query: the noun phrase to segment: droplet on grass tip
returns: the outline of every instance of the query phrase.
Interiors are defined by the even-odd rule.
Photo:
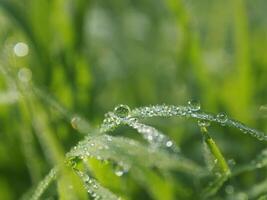
[[[81,120],[81,118],[76,116],[72,118],[71,121],[71,125],[74,129],[78,129],[79,125],[79,123]]]
[[[127,117],[128,116],[130,112],[130,108],[126,105],[121,105],[123,104],[119,105],[116,107],[115,106],[114,112],[118,117],[123,118]]]
[[[28,68],[21,68],[18,72],[18,78],[20,81],[25,82],[25,83],[30,81],[32,77],[32,73],[30,69]]]
[[[210,126],[210,122],[205,120],[199,120],[198,123],[199,126],[202,127],[209,127]]]
[[[27,55],[29,51],[28,45],[26,43],[20,42],[16,44],[15,43],[14,49],[13,49],[16,56],[21,57],[23,57]]]
[[[82,133],[86,133],[90,132],[91,128],[92,129],[89,123],[83,118],[79,116],[74,116],[71,120],[70,122],[72,127]]]
[[[198,101],[192,100],[190,101],[188,101],[188,105],[190,110],[194,112],[199,111],[201,109],[201,105]]]

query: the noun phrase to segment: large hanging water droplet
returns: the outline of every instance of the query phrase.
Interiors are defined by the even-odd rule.
[[[14,50],[15,55],[19,57],[23,57],[27,55],[29,50],[28,45],[26,43],[20,42],[15,45],[13,50]]]
[[[190,110],[194,112],[199,111],[201,109],[201,105],[198,101],[192,100],[190,101],[188,101],[188,105]]]
[[[123,118],[127,117],[128,116],[130,112],[130,108],[126,105],[120,105],[116,107],[115,106],[114,112],[118,117]]]
[[[228,120],[228,116],[224,113],[219,113],[219,115],[218,113],[216,117],[219,122],[223,124],[227,122]]]
[[[32,73],[30,69],[28,68],[21,68],[18,73],[18,79],[23,82],[26,83],[30,81],[32,77]]]

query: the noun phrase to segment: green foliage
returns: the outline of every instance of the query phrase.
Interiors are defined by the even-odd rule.
[[[177,0],[123,0],[112,1],[74,0],[0,0],[0,89],[0,198],[5,200],[22,199],[126,199],[153,199],[157,200],[196,199],[234,200],[257,199],[266,199],[267,187],[266,171],[267,163],[266,143],[267,139],[266,132],[267,39],[266,2],[262,0],[228,0],[224,1],[192,0],[185,1]],[[204,110],[211,111],[218,114],[209,113]],[[104,115],[107,110],[113,110]]]
[[[89,165],[88,158],[95,158],[100,161],[108,163],[113,162],[117,165],[115,172],[116,176],[121,176],[129,171],[137,171],[148,168],[151,170],[157,168],[163,174],[171,170],[175,170],[192,175],[197,180],[200,185],[196,186],[202,191],[198,198],[206,199],[217,194],[218,190],[222,187],[225,182],[232,177],[230,169],[226,161],[219,148],[209,134],[206,127],[209,126],[209,121],[213,121],[230,126],[235,126],[245,133],[250,132],[252,136],[256,136],[259,140],[266,139],[265,135],[238,122],[230,119],[224,114],[212,115],[200,111],[200,106],[192,107],[191,101],[188,106],[166,106],[168,105],[138,108],[131,111],[129,107],[125,105],[120,105],[114,108],[114,112],[109,112],[100,128],[89,133],[87,137],[76,145],[66,156],[66,161],[79,176],[83,180],[86,189],[91,196],[96,199],[119,199],[117,196],[99,184],[96,180],[92,178],[84,172],[76,168],[77,164],[81,161],[85,167]],[[205,142],[213,158],[214,165],[214,169],[210,172],[184,157],[173,142],[164,135],[154,128],[138,122],[137,117],[154,117],[156,116],[178,116],[193,117],[200,116],[199,118],[207,121],[199,121],[199,125]],[[104,134],[124,124],[129,125],[143,135],[144,139],[147,140],[150,146],[146,146],[134,140],[121,137],[116,137]],[[55,177],[56,171],[52,170],[40,184],[34,193],[31,199],[38,199],[51,182]],[[253,170],[266,166],[266,157],[265,159],[266,150],[259,157],[249,165],[239,166],[242,171],[249,170]],[[210,181],[207,187],[203,187],[201,179],[211,176],[215,177]],[[81,127],[78,124],[84,122],[80,121],[76,121],[75,128]],[[240,170],[234,174],[240,173]]]

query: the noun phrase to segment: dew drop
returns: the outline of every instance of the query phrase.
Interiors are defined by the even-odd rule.
[[[192,101],[188,101],[188,105],[191,111],[195,112],[200,110],[201,108],[201,106],[199,102],[194,100],[190,100]]]
[[[210,126],[210,122],[205,120],[199,120],[198,123],[199,126],[202,127],[209,127]]]
[[[21,68],[18,72],[18,79],[21,81],[26,83],[30,81],[32,77],[32,73],[30,69],[28,68]]]
[[[74,116],[71,120],[70,122],[72,127],[82,133],[88,133],[91,129],[91,127],[89,123],[83,118],[78,116]]]
[[[85,176],[84,179],[84,180],[86,183],[90,181],[90,180],[89,176]]]
[[[119,164],[117,165],[116,166],[114,170],[115,175],[120,177],[124,175],[128,170],[129,169],[125,166],[123,166]]]
[[[78,125],[81,120],[81,118],[76,116],[72,118],[71,121],[71,125],[74,129],[78,129]]]
[[[171,141],[167,141],[166,144],[167,147],[171,147],[173,144],[173,142]]]
[[[124,172],[123,170],[117,170],[116,169],[115,174],[120,177],[121,176],[125,173]]]
[[[93,147],[94,145],[95,147],[95,142],[94,144],[93,142],[89,145]]]
[[[110,143],[112,141],[112,137],[111,136],[107,136],[107,139]]]
[[[114,112],[118,117],[123,118],[127,117],[129,114],[130,112],[130,108],[126,105],[122,105],[122,104],[120,105],[116,107],[115,106]]]
[[[21,57],[23,57],[27,55],[29,51],[28,45],[26,43],[20,42],[16,44],[15,43],[14,49],[13,49],[16,56]]]
[[[95,198],[97,195],[96,193],[92,193],[91,196]]]
[[[236,163],[234,159],[230,159],[226,162],[228,162],[229,166],[233,166],[237,164]]]
[[[234,187],[231,185],[227,185],[225,188],[225,192],[229,195],[234,193]]]
[[[154,138],[151,134],[147,136],[148,141],[152,142]]]
[[[228,116],[224,113],[220,113],[218,114],[217,114],[216,118],[220,121],[218,122],[225,123],[226,123],[228,119]]]

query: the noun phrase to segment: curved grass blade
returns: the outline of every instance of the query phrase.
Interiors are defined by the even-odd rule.
[[[128,169],[132,166],[155,167],[162,169],[167,169],[180,170],[186,172],[190,174],[199,175],[203,174],[205,171],[200,167],[193,162],[181,156],[173,155],[165,151],[161,150],[154,150],[134,140],[126,138],[120,137],[114,137],[106,135],[100,135],[102,136],[89,137],[82,141],[67,154],[67,158],[72,159],[70,158],[77,157],[83,159],[87,157],[92,157],[96,158],[100,160],[112,160],[117,163],[121,163],[122,167],[128,168]]]
[[[46,176],[38,185],[30,199],[31,200],[36,200],[40,199],[41,196],[48,187],[56,178],[58,172],[58,168],[56,167],[52,169],[51,169],[49,173]]]
[[[216,165],[218,166],[219,171],[220,172],[215,174],[216,177],[214,181],[210,183],[208,187],[206,187],[202,193],[202,195],[205,199],[206,198],[210,197],[216,194],[217,192],[228,178],[230,177],[231,173],[230,169],[226,161],[219,148],[215,142],[209,134],[207,128],[203,126],[202,125],[201,130],[204,140],[208,147],[211,153],[216,161]]]
[[[232,175],[235,176],[236,176],[244,172],[251,171],[262,168],[267,166],[267,149],[264,149],[257,157],[255,160],[253,160],[249,163],[238,168],[237,168],[234,170]]]
[[[89,194],[96,200],[100,199],[105,200],[118,200],[121,199],[107,189],[102,186],[94,179],[88,176],[87,174],[82,172],[82,171],[76,169],[76,174],[80,177],[84,184],[84,186]]]
[[[195,119],[218,123],[223,126],[233,127],[238,129],[244,133],[256,138],[259,140],[262,140],[267,141],[267,137],[265,133],[249,127],[244,124],[240,122],[227,117],[225,114],[218,113],[217,115],[213,114],[199,111],[195,111],[189,106],[184,106],[162,105],[155,105],[157,106],[152,106],[136,108],[137,109],[132,110],[131,115],[133,117],[140,118],[161,117],[169,117],[173,116],[195,118]]]

